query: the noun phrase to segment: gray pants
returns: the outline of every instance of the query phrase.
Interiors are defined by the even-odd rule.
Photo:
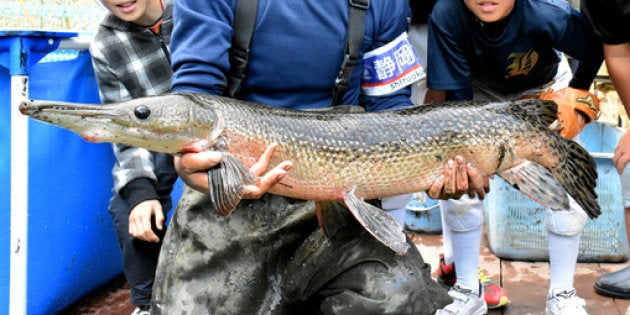
[[[341,203],[334,204],[339,208],[335,226],[344,226],[329,240],[320,232],[314,212],[314,203],[268,194],[259,200],[246,200],[227,218],[208,211],[208,195],[186,188],[177,208],[164,241],[156,276],[152,309],[155,314],[378,314],[433,314],[435,310],[449,303],[450,299],[442,288],[430,278],[430,266],[426,264],[413,244],[406,256],[399,256],[375,240],[358,225]]]

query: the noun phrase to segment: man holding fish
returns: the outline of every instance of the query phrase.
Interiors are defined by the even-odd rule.
[[[430,277],[430,270],[410,241],[408,254],[400,256],[375,241],[348,213],[342,202],[326,203],[330,213],[340,214],[341,218],[325,217],[323,223],[337,233],[330,233],[330,242],[318,229],[314,203],[264,193],[281,180],[293,165],[287,161],[268,171],[266,166],[276,148],[271,146],[251,169],[261,180],[247,187],[239,204],[231,215],[222,217],[208,211],[208,171],[224,159],[221,153],[209,151],[184,154],[174,160],[181,178],[192,188],[185,191],[168,231],[157,272],[153,311],[159,314],[183,313],[278,314],[312,313],[339,314],[431,314],[449,301],[442,290]],[[349,10],[347,1],[309,1],[289,2],[260,0],[245,81],[237,98],[281,107],[299,109],[321,109],[331,106],[333,85],[342,62]],[[232,35],[235,6],[233,2],[223,0],[200,4],[195,1],[177,1],[174,10],[175,25],[172,39],[173,91],[224,95],[226,90],[226,74],[230,66],[227,57]],[[406,0],[372,0],[367,7],[361,55],[392,42],[407,29],[408,6]],[[408,88],[392,91],[384,95],[363,95],[360,89],[363,60],[359,60],[339,104],[357,104],[369,111],[392,109],[410,105]],[[450,181],[454,177],[449,175],[449,193],[469,189]],[[483,179],[478,176],[475,189],[483,193]],[[462,179],[468,185],[465,169]]]

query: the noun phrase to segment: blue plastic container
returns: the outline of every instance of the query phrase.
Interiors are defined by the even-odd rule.
[[[425,192],[414,193],[406,208],[405,226],[406,230],[422,234],[440,234],[442,231],[441,216],[441,212],[439,204],[437,200],[434,200],[428,197]]]
[[[628,245],[625,222],[624,209],[621,202],[621,189],[619,176],[612,163],[612,155],[623,130],[597,121],[588,125],[579,136],[579,141],[595,159],[598,175],[596,190],[602,213],[596,220],[588,220],[582,235],[578,259],[581,262],[622,262],[628,258]],[[548,261],[549,257],[546,236],[547,232],[544,226],[544,208],[510,186],[498,177],[491,181],[491,190],[485,200],[485,211],[489,244],[491,249],[498,257],[517,260],[536,261]]]
[[[64,308],[121,273],[121,257],[110,217],[107,211],[112,186],[111,171],[114,160],[110,146],[106,144],[90,144],[68,131],[31,120],[28,124],[28,160],[28,210],[28,217],[27,260],[26,309],[28,314],[53,314]],[[72,60],[53,62],[41,62],[31,65],[29,76],[29,98],[91,103],[100,103],[89,54],[83,50]],[[0,71],[0,93],[2,126],[10,126],[11,112],[18,109],[10,107],[10,70],[3,67]],[[0,304],[0,313],[9,312],[9,279],[18,275],[8,275],[9,256],[3,256],[0,264],[2,284]],[[2,226],[7,231],[0,234],[8,237],[11,226],[9,204],[9,189],[2,189]],[[1,153],[7,169],[11,158],[10,128],[2,128],[0,140]],[[7,240],[2,239],[3,249],[8,254]],[[3,176],[5,184],[10,185],[9,176]]]
[[[115,161],[110,144],[96,144],[88,143],[72,132],[28,119],[28,154],[22,158],[28,161],[28,197],[27,242],[18,246],[26,251],[26,301],[11,301],[20,304],[24,303],[27,314],[55,314],[77,301],[94,290],[122,273],[122,260],[108,208],[112,187],[111,169]],[[49,52],[34,51],[40,42],[45,46],[57,40],[57,33],[41,32],[0,31],[0,118],[0,177],[4,179],[0,183],[0,225],[4,230],[0,236],[0,314],[9,314],[12,277],[21,275],[9,274],[13,247],[11,243],[11,171],[11,113],[18,110],[11,106],[11,75],[28,75],[28,97],[34,99],[89,103],[100,103],[89,52],[85,50],[70,52],[53,59],[49,53],[45,59],[37,61]],[[182,183],[178,182],[174,195],[176,201],[181,194]],[[22,45],[17,54],[15,45]],[[61,37],[73,37],[65,33]]]

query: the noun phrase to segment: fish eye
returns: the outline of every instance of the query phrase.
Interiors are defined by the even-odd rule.
[[[150,115],[150,110],[147,106],[143,105],[142,105],[135,107],[134,112],[135,116],[139,119],[145,119],[149,117]]]

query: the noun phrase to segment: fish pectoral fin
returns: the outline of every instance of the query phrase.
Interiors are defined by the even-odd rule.
[[[385,211],[366,202],[356,196],[353,189],[352,191],[344,193],[344,200],[346,205],[357,221],[373,236],[380,242],[391,249],[399,255],[404,255],[410,246],[406,243],[406,237],[403,231],[403,227],[395,220],[395,218]]]
[[[498,175],[513,187],[526,195],[533,200],[547,208],[554,210],[569,210],[569,200],[567,192],[559,181],[554,176],[551,172],[541,165],[530,161],[525,160],[524,162],[514,167],[498,173]]]
[[[231,154],[227,153],[223,153],[223,159],[221,163],[208,171],[208,178],[210,202],[211,208],[217,213],[226,216],[232,213],[240,201],[245,191],[245,186],[256,183],[256,177],[244,164]]]

